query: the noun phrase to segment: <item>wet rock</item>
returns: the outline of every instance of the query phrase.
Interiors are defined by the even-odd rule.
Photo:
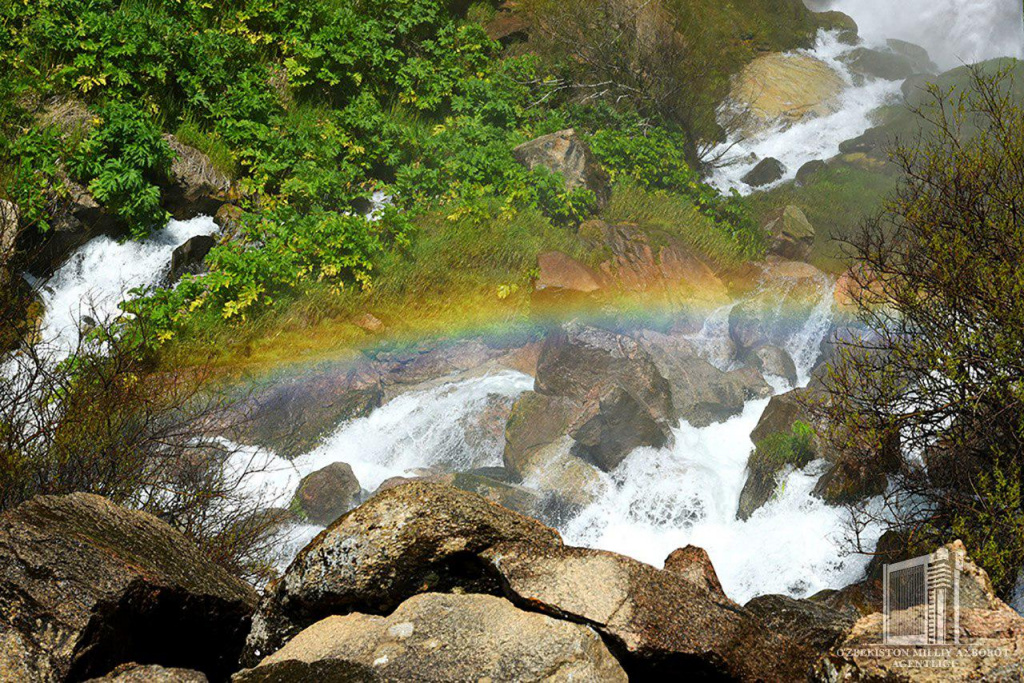
[[[257,613],[245,648],[244,663],[250,667],[279,649],[298,632],[328,616],[357,612],[387,614],[409,597],[424,592],[445,592],[457,586],[468,592],[500,593],[495,580],[481,573],[474,556],[501,540],[517,540],[537,545],[561,543],[557,533],[538,522],[454,488],[441,485],[411,483],[383,491],[336,521],[299,553],[282,578],[269,587]]]
[[[164,190],[164,204],[176,219],[189,219],[201,214],[214,215],[220,207],[231,185],[231,179],[215,169],[209,157],[195,148],[184,144],[173,135],[164,133],[164,140],[175,154],[170,171],[171,186]]]
[[[193,543],[165,523],[148,514],[123,509],[96,495],[75,494],[66,496],[39,496],[0,516],[0,673],[16,672],[16,679],[46,681],[81,680],[107,673],[121,663],[136,661],[197,670],[221,680],[234,670],[257,597],[250,587],[207,560]]]
[[[775,182],[783,178],[786,172],[786,168],[782,162],[772,157],[769,157],[762,160],[750,171],[741,178],[741,181],[752,187],[761,187]]]
[[[787,259],[797,261],[804,260],[809,256],[814,245],[815,237],[815,230],[802,210],[798,207],[790,205],[770,213],[764,229],[769,237],[769,253],[775,254]]]
[[[335,462],[303,478],[295,494],[295,499],[299,507],[310,522],[324,526],[328,525],[357,504],[361,496],[361,487],[349,464],[341,462]]]
[[[906,103],[911,104],[920,99],[923,94],[927,92],[927,87],[937,79],[929,74],[914,74],[906,79],[901,86],[901,93]]]
[[[836,31],[838,39],[841,43],[848,45],[856,45],[859,41],[859,28],[855,20],[851,17],[843,12],[833,10],[816,13],[815,18],[819,21],[819,25],[828,30]]]
[[[720,422],[740,413],[748,400],[770,396],[772,389],[754,369],[746,368],[726,373],[716,368],[699,356],[689,341],[676,336],[665,335],[651,331],[644,331],[639,338],[639,342],[650,355],[658,371],[668,381],[675,416],[697,427],[703,427],[716,422]]]
[[[613,470],[635,449],[643,446],[661,448],[669,442],[671,435],[666,423],[655,420],[646,407],[631,394],[620,386],[614,386],[601,393],[598,399],[589,403],[585,412],[579,419],[580,425],[571,434],[577,443],[575,453],[607,472]]]
[[[381,376],[375,368],[362,365],[354,367],[346,364],[338,366],[330,365],[312,369],[304,374],[281,381],[273,380],[268,386],[259,389],[243,403],[247,418],[240,427],[236,440],[249,444],[268,447],[283,457],[292,458],[312,450],[326,436],[345,421],[368,415],[383,403],[384,393]]]
[[[538,257],[538,267],[539,273],[534,285],[535,294],[560,300],[577,296],[590,294],[601,289],[597,276],[590,269],[571,257],[561,252],[553,251],[541,253]]]
[[[812,160],[802,165],[798,170],[795,177],[796,186],[805,186],[810,183],[814,176],[827,168],[827,163],[822,160]]]
[[[518,466],[523,481],[548,495],[549,499],[545,504],[551,504],[555,509],[549,511],[549,516],[569,518],[578,509],[593,503],[601,489],[600,471],[593,465],[575,454],[576,442],[568,435],[549,443],[531,448],[523,453]]]
[[[771,629],[808,646],[815,651],[823,653],[845,638],[855,624],[855,619],[850,615],[808,600],[801,600],[782,595],[765,595],[751,599],[744,607]]]
[[[790,641],[771,632],[743,609],[672,572],[659,570],[626,557],[602,551],[553,545],[539,546],[515,542],[496,544],[481,554],[491,571],[501,578],[507,597],[516,605],[559,618],[591,624],[612,647],[631,680],[660,680],[678,676],[681,670],[695,678],[729,677],[740,680],[801,680],[810,664],[807,654]]]
[[[583,411],[582,405],[573,399],[530,392],[525,392],[515,403],[509,416],[505,430],[505,445],[503,457],[505,467],[515,476],[521,479],[528,474],[527,462],[532,459],[531,452],[537,448],[551,444],[568,434]]]
[[[938,67],[931,59],[926,49],[923,47],[910,42],[897,39],[888,39],[886,43],[887,47],[893,52],[908,58],[911,62],[915,70],[919,73],[935,74],[938,73]]]
[[[892,81],[902,81],[917,72],[913,60],[903,55],[889,50],[883,51],[860,47],[841,57],[853,73],[862,77],[873,78],[879,78]]]
[[[715,596],[725,599],[726,597],[710,558],[705,549],[692,545],[688,545],[672,552],[665,561],[664,570],[681,576],[691,583]]]
[[[494,462],[495,458],[501,458],[506,447],[505,432],[508,421],[517,398],[499,394],[489,394],[482,407],[469,413],[461,420],[464,448],[458,449],[464,451],[458,459],[460,469],[478,467],[482,464]]]
[[[790,433],[795,423],[799,421],[811,424],[812,418],[809,408],[816,401],[824,398],[821,394],[812,389],[798,388],[785,393],[773,396],[761,416],[756,426],[750,435],[751,440],[755,445],[770,435],[778,433]]]
[[[536,518],[544,504],[543,496],[533,489],[527,488],[480,473],[467,472],[455,474],[451,478],[451,485],[461,490],[478,495],[488,501],[524,515]]]
[[[446,340],[438,342],[422,342],[405,348],[368,352],[374,373],[378,374],[387,400],[408,391],[437,385],[440,381],[480,367],[486,363],[504,355],[505,350],[489,347],[480,338],[454,341]]]
[[[135,663],[129,663],[118,667],[108,674],[100,678],[90,679],[89,683],[208,683],[208,677],[202,673],[192,670],[173,668],[166,668],[156,665],[142,665]]]
[[[295,680],[448,681],[627,681],[627,676],[596,632],[587,626],[517,609],[508,600],[487,595],[455,595],[425,594],[408,599],[387,617],[358,614],[329,617],[305,629],[286,645],[255,668],[241,672],[232,679],[234,683]]]
[[[796,334],[801,331],[815,308],[826,294],[831,295],[831,289],[824,289],[827,280],[819,270],[807,263],[791,261],[767,263],[771,285],[736,305],[729,313],[729,335],[736,345],[739,357],[746,357],[751,350],[766,345],[783,346]]]
[[[532,170],[539,167],[544,167],[564,177],[566,189],[570,191],[580,188],[586,188],[595,194],[599,209],[606,205],[611,195],[610,180],[607,174],[597,161],[587,145],[572,128],[550,134],[522,144],[513,149],[513,155],[521,164]]]
[[[664,422],[672,420],[673,410],[669,384],[661,374],[648,353],[633,338],[573,321],[549,334],[542,349],[537,368],[536,389],[538,393],[584,401],[594,392],[618,385],[646,407],[653,420]]]
[[[779,125],[788,126],[805,119],[831,114],[838,110],[838,96],[846,86],[842,77],[826,63],[809,55],[790,53],[771,53],[757,58],[748,64],[733,81],[729,98],[734,107],[746,114],[737,122],[743,137],[752,137]]]
[[[786,351],[776,346],[766,345],[754,349],[750,355],[750,364],[763,375],[770,375],[783,378],[791,385],[795,385],[797,381],[797,370],[793,360]]]
[[[208,235],[199,235],[189,239],[173,251],[168,272],[164,280],[165,286],[170,286],[176,283],[186,274],[199,274],[205,271],[204,259],[217,242],[215,237]]]

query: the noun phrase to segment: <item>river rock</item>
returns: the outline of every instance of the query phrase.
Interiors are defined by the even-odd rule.
[[[799,646],[767,629],[742,608],[673,572],[663,571],[615,553],[550,544],[542,546],[525,543],[506,542],[497,544],[480,554],[492,572],[500,577],[508,599],[522,608],[592,625],[613,648],[631,680],[668,680],[683,672],[696,679],[726,677],[730,679],[776,681],[802,679],[812,660]]]
[[[751,352],[749,360],[753,367],[763,375],[770,375],[783,378],[791,385],[796,385],[798,378],[797,369],[793,360],[785,350],[773,345],[767,345],[756,348]]]
[[[610,180],[607,173],[600,165],[587,145],[572,128],[546,135],[520,145],[513,150],[513,156],[523,165],[532,170],[538,167],[544,167],[564,177],[566,189],[570,191],[584,187],[594,193],[599,209],[604,207],[610,199],[611,191]]]
[[[754,137],[778,125],[789,126],[804,119],[831,114],[838,110],[838,96],[846,86],[842,76],[823,61],[805,54],[791,53],[771,53],[757,58],[748,64],[733,81],[729,97],[733,107],[744,112],[737,124],[744,137]]]
[[[751,170],[741,178],[741,181],[752,187],[761,187],[775,182],[783,178],[786,172],[786,167],[782,162],[774,158],[770,157],[762,160]]]
[[[141,665],[134,662],[117,667],[105,676],[92,679],[87,683],[209,683],[206,675],[198,671],[176,668],[167,668],[156,665]]]
[[[815,651],[824,652],[843,640],[850,632],[855,622],[851,615],[805,599],[796,599],[782,595],[766,595],[752,598],[744,607],[763,622],[768,628],[809,646]]]
[[[207,560],[193,543],[167,524],[150,515],[121,508],[97,495],[75,494],[64,496],[40,496],[0,515],[0,678],[7,680],[57,681],[80,680],[105,674],[121,663],[137,661],[201,671],[217,679],[224,679],[234,670],[257,598],[251,587]]]
[[[591,294],[601,289],[597,275],[587,267],[571,257],[559,251],[542,252],[538,257],[538,276],[534,284],[535,295],[561,300],[578,296]]]
[[[201,214],[212,215],[217,212],[231,186],[230,178],[215,169],[213,164],[207,155],[192,147],[183,143],[172,134],[164,134],[164,140],[175,154],[170,171],[171,186],[164,191],[164,203],[177,219],[189,219]]]
[[[756,426],[750,435],[751,440],[755,445],[770,435],[778,433],[790,433],[795,423],[799,421],[812,424],[812,417],[809,408],[816,401],[825,399],[822,394],[812,389],[804,388],[798,388],[785,393],[772,396]]]
[[[602,487],[599,470],[592,464],[575,454],[576,443],[570,436],[564,436],[550,443],[536,446],[525,451],[521,456],[518,467],[523,481],[548,495],[554,509],[549,509],[546,517],[565,518],[571,517],[575,511],[594,502]]]
[[[311,523],[327,526],[359,502],[362,489],[350,465],[343,462],[336,462],[304,477],[300,483],[295,495],[296,503]]]
[[[626,683],[626,674],[596,632],[590,627],[519,609],[503,598],[486,595],[425,594],[409,598],[387,617],[362,614],[329,617],[303,630],[280,650],[262,661],[258,667],[239,673],[231,680],[235,683],[317,680],[402,681],[617,681]]]
[[[814,245],[815,237],[815,230],[800,207],[790,205],[779,209],[769,214],[764,230],[769,238],[769,252],[790,260],[800,261],[805,259],[809,256]]]
[[[602,391],[597,398],[589,403],[585,412],[579,419],[580,425],[572,431],[571,435],[577,444],[575,450],[576,454],[607,472],[613,470],[635,449],[642,446],[660,448],[666,445],[671,437],[667,424],[654,419],[644,404],[620,386],[616,385]]]
[[[672,552],[666,559],[664,565],[664,570],[680,575],[693,584],[715,596],[725,599],[725,594],[709,556],[706,550],[696,546],[688,545]]]
[[[744,406],[747,401],[771,395],[772,389],[756,371],[750,368],[744,368],[725,373],[700,357],[689,341],[678,336],[666,335],[648,330],[641,333],[637,339],[653,360],[659,372],[669,383],[675,416],[697,427],[704,427],[710,424],[723,421],[742,412]]]
[[[551,444],[569,434],[576,422],[583,413],[583,406],[577,401],[561,396],[553,396],[532,392],[524,392],[514,404],[505,428],[505,444],[503,459],[505,467],[517,477],[521,479],[528,474],[527,460],[532,458],[531,452],[537,448]]]
[[[628,392],[646,408],[653,419],[660,422],[671,422],[673,410],[670,387],[647,352],[632,338],[607,330],[590,326],[575,321],[564,325],[549,334],[542,348],[537,368],[536,389],[538,393],[571,398],[583,402],[594,392],[618,385]]]
[[[855,20],[847,14],[839,11],[833,10],[829,11],[817,12],[815,16],[818,20],[820,25],[827,30],[836,31],[838,39],[841,43],[848,45],[856,45],[859,41],[859,28]]]
[[[535,490],[514,484],[486,474],[485,470],[478,472],[470,472],[458,473],[451,477],[451,485],[461,490],[478,495],[484,499],[518,513],[536,518],[540,515],[544,506],[544,496]],[[503,471],[499,468],[493,468]]]
[[[801,187],[809,184],[815,175],[827,168],[827,163],[822,160],[812,160],[802,165],[798,170],[795,177],[796,185]]]
[[[500,593],[495,580],[474,569],[474,556],[500,541],[515,540],[540,545],[561,543],[558,533],[540,523],[465,492],[443,485],[408,483],[379,493],[361,506],[342,516],[301,551],[281,578],[268,589],[256,615],[243,657],[249,667],[276,651],[301,630],[329,616],[360,612],[376,614],[388,613],[412,595],[427,592],[445,592],[457,586],[469,592]]]
[[[938,66],[932,61],[928,52],[924,47],[910,42],[892,38],[887,40],[886,45],[892,52],[906,57],[910,59],[916,72],[922,74],[934,74],[938,73]]]
[[[840,58],[850,69],[856,75],[869,78],[879,78],[892,81],[901,81],[918,72],[912,59],[890,50],[876,50],[864,47],[858,47]]]
[[[186,274],[198,274],[205,271],[204,260],[209,252],[217,243],[217,239],[210,235],[198,235],[188,240],[173,251],[168,272],[164,280],[165,286],[170,286],[176,283]]]

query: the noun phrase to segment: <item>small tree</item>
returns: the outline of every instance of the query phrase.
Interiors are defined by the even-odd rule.
[[[1020,490],[1024,473],[1024,115],[1010,72],[965,67],[969,88],[931,88],[927,103],[914,111],[924,124],[917,140],[896,145],[891,156],[904,177],[896,193],[848,246],[854,262],[852,294],[858,317],[868,331],[860,339],[844,344],[826,383],[829,398],[819,406],[832,445],[852,470],[890,473],[882,514],[858,510],[858,525],[871,515],[915,545],[942,543],[961,536],[1004,596],[1012,590],[1018,569],[1024,564],[1024,519]]]

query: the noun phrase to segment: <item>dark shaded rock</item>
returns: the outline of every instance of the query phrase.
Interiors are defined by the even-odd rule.
[[[280,650],[265,659],[258,667],[236,674],[234,683],[265,681],[363,680],[362,671],[372,671],[372,680],[407,681],[527,681],[548,680],[627,681],[626,674],[598,635],[590,627],[515,608],[509,601],[495,596],[426,594],[411,597],[387,617],[358,614],[328,617],[301,632]]]
[[[810,254],[815,242],[815,230],[802,210],[798,207],[790,205],[771,212],[768,216],[764,229],[769,239],[769,252],[790,260],[805,260]]]
[[[740,180],[751,187],[761,187],[775,182],[781,179],[786,173],[786,168],[782,162],[772,157],[768,157],[759,162],[755,167],[741,178]]]
[[[631,394],[620,386],[614,386],[602,392],[598,400],[590,403],[580,419],[581,425],[570,434],[577,443],[574,452],[607,472],[612,470],[635,449],[642,446],[660,448],[667,444],[671,436],[666,424],[653,418],[647,408]]]
[[[303,478],[295,494],[296,500],[302,511],[312,523],[327,526],[358,503],[361,495],[361,487],[351,468],[347,463],[335,462]]]
[[[500,577],[508,598],[518,606],[560,618],[591,624],[610,645],[632,680],[669,680],[683,671],[695,679],[726,677],[737,680],[764,681],[802,680],[813,661],[809,652],[766,628],[742,608],[675,573],[659,570],[634,560],[608,552],[555,545],[538,546],[525,543],[499,543],[481,554],[491,571]]]
[[[611,195],[610,180],[607,174],[597,161],[587,145],[571,128],[544,136],[520,145],[513,150],[514,157],[523,165],[532,170],[538,167],[544,167],[564,177],[566,189],[570,191],[580,188],[586,188],[595,194],[599,209],[606,205]]]
[[[665,422],[672,420],[673,410],[669,384],[659,372],[649,354],[631,337],[572,321],[551,333],[545,340],[537,366],[536,389],[538,393],[556,396],[563,396],[582,401],[592,398],[591,391],[599,392],[616,385],[622,387],[647,409],[653,419]]]
[[[726,373],[716,368],[699,356],[688,340],[675,336],[665,335],[651,331],[644,331],[637,340],[649,354],[659,372],[669,383],[674,413],[677,418],[685,420],[694,426],[701,427],[727,419],[742,412],[745,403],[750,400],[770,396],[773,390],[755,370],[744,368]]]
[[[821,171],[827,169],[827,163],[822,160],[814,160],[804,163],[797,172],[795,177],[795,181],[798,186],[805,186]]]
[[[518,479],[522,479],[526,472],[528,462],[534,449],[554,443],[569,433],[576,422],[583,412],[583,408],[578,401],[560,396],[553,396],[531,392],[525,392],[518,399],[512,409],[505,429],[505,445],[503,457],[505,467]]]
[[[89,683],[207,683],[208,679],[203,673],[191,670],[175,668],[166,668],[156,665],[142,665],[134,663],[119,666],[104,677],[91,679]]]
[[[387,614],[412,595],[427,592],[445,592],[457,586],[469,592],[500,593],[496,580],[481,573],[476,554],[501,541],[514,540],[537,544],[560,544],[559,534],[538,522],[454,488],[442,485],[410,483],[378,493],[364,504],[340,518],[299,553],[281,579],[269,587],[257,613],[245,648],[244,663],[251,667],[280,648],[303,629],[331,615],[357,612]]]
[[[138,661],[197,670],[215,679],[224,679],[234,670],[257,598],[251,587],[210,562],[191,541],[165,523],[148,514],[123,509],[96,495],[75,494],[66,496],[40,496],[0,515],[0,671],[28,673],[28,680],[48,681],[81,680],[107,673],[119,664]]]
[[[855,620],[851,615],[808,600],[800,600],[782,595],[765,595],[751,599],[744,607],[771,629],[809,647],[816,652],[824,652],[843,640],[853,627]]]
[[[679,575],[700,588],[709,592],[714,596],[725,599],[726,595],[717,576],[716,572],[706,550],[696,546],[688,545],[672,552],[666,559],[664,565],[664,571],[671,572]]]
[[[855,20],[847,14],[839,11],[832,10],[830,11],[819,12],[814,15],[823,29],[836,31],[839,41],[844,44],[851,45],[856,45],[859,41],[859,28]]]
[[[196,149],[180,142],[174,135],[164,134],[164,140],[175,154],[170,171],[171,185],[163,192],[163,203],[176,219],[189,219],[201,214],[214,215],[223,203],[224,197],[230,188],[231,182],[229,178],[215,169],[208,156]]]
[[[217,243],[216,237],[208,235],[199,235],[189,239],[173,251],[168,272],[164,280],[165,287],[177,283],[186,274],[198,274],[205,272],[204,259],[209,252]]]
[[[884,158],[887,146],[890,142],[890,136],[886,129],[881,127],[876,127],[867,130],[862,135],[840,143],[839,150],[842,154],[864,153],[879,158]]]
[[[938,67],[931,59],[926,49],[920,45],[897,39],[889,38],[886,43],[888,48],[893,52],[909,59],[917,72],[922,73],[934,74],[938,73]]]
[[[784,378],[791,385],[795,385],[797,381],[797,371],[794,361],[786,351],[770,344],[756,348],[752,351],[749,358],[750,364],[763,375],[771,375]]]
[[[870,78],[879,78],[892,81],[905,79],[917,72],[913,60],[896,52],[875,50],[860,46],[841,58],[854,74]]]

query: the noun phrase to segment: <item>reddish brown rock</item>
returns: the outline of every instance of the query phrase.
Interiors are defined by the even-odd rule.
[[[589,294],[602,289],[596,275],[588,268],[571,257],[559,251],[544,252],[538,256],[538,262],[539,274],[535,282],[535,292],[549,294],[573,293],[578,294]]]
[[[664,570],[680,575],[693,584],[703,588],[726,600],[725,594],[709,556],[704,549],[693,545],[689,545],[672,552],[665,561]]]

